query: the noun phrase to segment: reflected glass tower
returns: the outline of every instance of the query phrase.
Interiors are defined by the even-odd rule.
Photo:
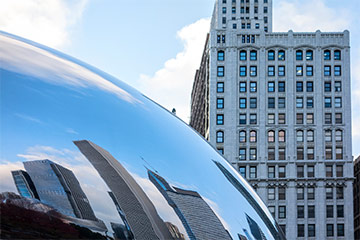
[[[33,182],[27,172],[22,170],[17,170],[11,172],[17,189],[20,195],[27,198],[32,198],[39,199],[39,197]]]
[[[36,161],[29,161],[23,163],[27,172],[33,181],[41,201],[56,208],[60,212],[66,215],[79,218],[97,221],[89,202],[78,181],[73,172],[49,160],[38,160]]]
[[[197,192],[178,188],[170,186],[165,179],[148,169],[148,176],[151,182],[154,184],[177,214],[184,226],[190,239],[232,239],[221,222],[209,206]]]

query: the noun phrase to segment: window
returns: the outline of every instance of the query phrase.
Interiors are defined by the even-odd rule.
[[[314,104],[313,99],[313,97],[307,97],[307,103],[306,104],[307,108],[313,108]]]
[[[259,29],[260,28],[260,24],[258,23],[256,23],[255,26],[256,29]],[[257,7],[254,8],[255,13],[257,13]]]
[[[242,143],[246,142],[246,131],[240,131],[239,134],[239,139],[240,143]]]
[[[279,187],[278,190],[278,199],[281,200],[286,200],[286,188],[284,187]]]
[[[278,82],[278,92],[285,92],[285,82]]]
[[[297,218],[304,218],[304,206],[297,206]]]
[[[324,101],[325,107],[326,108],[331,108],[331,104],[332,106],[331,101],[331,97],[325,97]]]
[[[268,114],[268,124],[275,124],[275,114]]]
[[[285,147],[279,147],[278,152],[278,160],[285,160]]]
[[[275,200],[275,188],[270,187],[269,189],[268,187],[268,200]]]
[[[278,116],[278,124],[285,124],[286,123],[285,114],[286,113],[279,113]]]
[[[255,148],[250,148],[250,160],[256,160],[257,158],[257,149]]]
[[[307,50],[306,53],[306,60],[313,60],[313,51],[311,50]]]
[[[257,59],[257,51],[253,50],[251,50],[250,53],[250,60],[252,61],[256,61]]]
[[[341,60],[341,51],[339,50],[335,50],[334,53],[334,60]]]
[[[343,137],[342,130],[339,129],[335,131],[335,141],[338,142],[342,142],[343,141]]]
[[[334,76],[341,76],[341,66],[334,66]]]
[[[335,123],[338,124],[342,124],[342,113],[335,113]]]
[[[313,66],[306,66],[306,76],[313,76]]]
[[[324,91],[327,92],[331,92],[331,82],[324,82]]]
[[[240,114],[239,117],[239,124],[246,124],[246,114]]]
[[[297,177],[299,178],[303,178],[304,176],[304,167],[302,166],[297,166]]]
[[[269,166],[268,169],[268,178],[275,178],[275,167],[273,166]]]
[[[268,92],[274,92],[275,90],[275,82],[268,82]]]
[[[303,200],[304,198],[304,188],[302,187],[297,187],[297,200]]]
[[[332,131],[330,130],[325,130],[325,142],[332,142]]]
[[[257,92],[257,83],[255,82],[250,82],[250,92],[255,93],[253,92]]]
[[[285,59],[285,51],[281,50],[279,50],[278,55],[278,60],[280,61],[284,61]]]
[[[343,177],[343,166],[341,165],[336,165],[336,177]]]
[[[342,205],[337,205],[337,218],[344,218],[344,206]]]
[[[285,178],[286,177],[286,173],[285,166],[279,166],[278,171],[278,177],[281,178]]]
[[[247,29],[251,29],[251,24],[249,23],[247,23]],[[250,11],[248,10],[250,9],[246,8],[247,13]]]
[[[312,113],[307,113],[306,118],[306,123],[309,124],[314,124],[314,114]]]
[[[303,60],[303,54],[302,50],[297,50],[296,53],[296,60]]]
[[[246,178],[246,167],[244,166],[240,166],[239,169],[239,171],[242,177]]]
[[[344,192],[343,189],[344,191],[343,187],[336,187],[336,199],[344,199]]]
[[[265,14],[268,13],[268,8],[266,7],[264,7],[264,12]]]
[[[298,224],[297,227],[297,236],[300,237],[304,237],[305,236],[304,229],[305,229],[304,224]]]
[[[219,77],[223,77],[224,75],[224,66],[218,66],[217,69],[217,76]]]
[[[224,154],[224,149],[222,148],[217,148],[217,150],[218,150],[220,154]]]
[[[280,130],[278,133],[278,141],[281,142],[285,142],[285,131],[284,130]]]
[[[332,147],[330,146],[326,146],[325,149],[325,158],[328,160],[332,159]]]
[[[333,169],[332,165],[326,165],[326,177],[333,177]]]
[[[224,99],[222,98],[217,98],[217,109],[223,109],[224,107]]]
[[[344,224],[337,224],[337,236],[339,237],[340,235],[340,237],[345,235],[344,232]]]
[[[250,98],[250,108],[257,108],[257,98]]]
[[[326,217],[329,218],[333,218],[333,205],[327,205],[326,208]]]
[[[253,77],[257,76],[257,67],[255,66],[250,66],[250,76]]]
[[[224,141],[224,132],[222,131],[218,131],[216,134],[216,138],[217,136],[216,141],[218,143],[223,143]]]
[[[246,108],[246,98],[240,98],[239,101],[239,107],[242,109]]]
[[[297,159],[299,160],[303,160],[304,158],[304,148],[302,147],[297,147]]]
[[[279,206],[278,210],[279,212],[278,211],[278,216],[281,220],[282,219],[286,218],[286,206]]]
[[[336,155],[336,159],[343,159],[343,148],[342,147],[338,147],[337,145],[336,149],[336,153],[335,151]]]
[[[326,227],[326,236],[329,237],[333,237],[334,235],[334,225],[332,224],[327,224]]]
[[[275,132],[273,130],[269,130],[271,131],[268,131],[268,142],[275,142]]]
[[[331,66],[324,66],[324,76],[331,76]]]
[[[307,81],[306,84],[306,91],[309,92],[313,92],[313,82],[311,81]]]
[[[225,43],[225,35],[222,35],[222,43]],[[226,19],[225,18],[225,20],[226,20]]]
[[[226,17],[222,17],[222,23],[225,24],[226,24]]]
[[[240,82],[239,85],[239,91],[242,92],[246,92],[246,82]]]
[[[296,66],[296,76],[303,76],[303,66]]]
[[[224,115],[222,114],[217,114],[217,125],[223,125],[224,123]]]
[[[255,166],[250,166],[250,177],[251,179],[256,178],[257,178],[257,167]]]
[[[308,187],[307,190],[307,196],[308,200],[312,200],[315,199],[315,188],[313,187]]]
[[[217,43],[220,43],[220,39],[221,39],[220,35],[217,35]]]
[[[269,50],[271,51],[268,51],[268,60],[271,61],[275,60],[275,52],[273,50]]]
[[[218,82],[217,85],[217,92],[219,93],[223,93],[224,91],[224,83],[222,82]]]
[[[279,97],[278,100],[278,108],[281,108],[279,109],[284,108],[285,108],[285,98],[283,97]]]
[[[257,114],[250,114],[250,124],[257,124]]]
[[[335,97],[335,99],[334,104],[335,108],[341,108],[342,106],[342,98],[340,97]]]
[[[268,100],[268,108],[275,108],[275,98],[271,97],[269,97]]]
[[[303,92],[303,82],[299,81],[297,81],[296,84],[296,92]]]
[[[325,50],[324,53],[324,60],[331,60],[331,54],[330,50]]]
[[[330,113],[325,113],[325,124],[332,124],[332,114]]]
[[[314,142],[314,131],[312,130],[307,130],[307,142]]]
[[[256,142],[257,140],[257,132],[255,130],[251,130],[253,131],[250,131],[250,140],[249,138],[250,142]]]
[[[308,237],[315,237],[315,231],[316,233],[315,228],[315,224],[308,224]]]
[[[315,177],[315,167],[313,166],[307,166],[307,176],[308,178]]]
[[[296,100],[296,108],[303,108],[303,98],[301,97],[297,97]]]
[[[273,66],[268,66],[268,76],[275,76],[275,67]]]
[[[236,7],[232,7],[232,14],[235,14],[236,12]]]
[[[342,90],[341,86],[341,82],[339,81],[335,81],[334,86],[335,93],[336,92],[341,92],[342,91],[341,88]]]
[[[246,61],[247,57],[247,52],[245,50],[241,50],[243,51],[240,51],[240,60],[242,61]]]
[[[299,142],[303,142],[304,140],[304,135],[302,130],[297,130],[296,135],[296,141]]]
[[[297,113],[296,116],[296,124],[303,124],[303,113]]]
[[[225,59],[225,55],[224,51],[218,51],[218,56],[217,57],[218,61],[224,61]]]
[[[268,149],[268,160],[275,160],[275,148],[271,147],[269,148]]]
[[[268,208],[273,217],[275,218],[275,206],[268,206]]]
[[[331,187],[326,187],[326,199],[333,199],[333,188]]]
[[[222,9],[222,13],[225,14],[226,14],[226,7],[223,7]]]
[[[285,76],[285,66],[278,66],[278,76]]]
[[[307,150],[307,159],[310,160],[314,160],[314,147],[309,147],[308,145]]]
[[[245,77],[246,75],[247,69],[246,71],[246,66],[240,66],[240,75],[241,77]]]
[[[246,160],[246,148],[240,148],[239,151],[239,160]]]

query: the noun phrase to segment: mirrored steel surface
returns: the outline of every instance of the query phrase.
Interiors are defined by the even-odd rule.
[[[1,134],[0,195],[2,210],[2,237],[19,238],[34,236],[41,238],[78,238],[139,239],[283,239],[281,231],[263,203],[246,181],[228,164],[226,160],[197,133],[174,115],[124,83],[97,69],[59,52],[21,38],[2,32],[0,36],[1,100]]]

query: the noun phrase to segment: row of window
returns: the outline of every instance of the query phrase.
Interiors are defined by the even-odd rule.
[[[308,224],[307,227],[307,236],[310,237],[315,237],[315,224]],[[298,224],[297,227],[297,236],[300,237],[305,237],[305,225],[303,224]],[[327,224],[326,227],[326,236],[329,237],[333,237],[334,235],[334,224]],[[344,224],[337,224],[337,236],[341,237],[345,236],[344,228]]]
[[[240,13],[250,13],[250,8],[248,7],[241,7],[240,9]],[[234,7],[231,7],[231,12],[232,14],[236,14],[236,6],[232,6]],[[263,9],[263,13],[266,14],[268,13],[268,8],[266,5]],[[227,13],[227,9],[226,7],[222,7],[222,13],[225,14]],[[256,15],[259,11],[258,12],[258,7],[254,7],[254,12]]]
[[[327,129],[326,131],[325,129],[325,142],[330,143],[328,142],[332,142],[333,138],[332,135],[333,137],[333,131],[331,129]],[[335,132],[335,141],[338,142],[342,142],[343,140],[343,131],[340,129],[336,129]]]
[[[263,0],[264,5],[265,4],[268,3],[268,0]],[[222,3],[225,4],[226,4],[227,0],[222,0]],[[240,0],[241,3],[244,3],[245,1],[245,0]],[[236,3],[236,0],[232,0],[232,3]],[[254,0],[255,3],[258,3],[258,0]],[[249,0],[246,0],[246,2],[247,3],[249,3]]]
[[[247,160],[246,151],[247,153],[247,148],[239,148],[239,160],[243,161]],[[250,155],[249,159],[252,160],[256,160],[257,158],[257,149],[253,147],[249,149],[249,157]]]
[[[324,97],[324,107],[327,108],[331,108],[332,106],[332,98],[330,97]],[[342,106],[342,98],[340,97],[334,97],[334,107],[337,108],[341,108]]]

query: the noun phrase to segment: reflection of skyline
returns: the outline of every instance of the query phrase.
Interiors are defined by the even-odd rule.
[[[151,170],[148,170],[148,176],[151,182],[154,184],[177,214],[184,226],[190,239],[232,239],[224,227],[221,222],[209,206],[197,192],[178,188],[170,186],[166,180]]]
[[[102,148],[91,142],[86,140],[82,140],[80,141],[74,141],[74,143],[95,168],[111,190],[125,216],[133,234],[136,239],[171,239],[171,235],[165,224],[158,214],[154,206],[142,189],[122,165],[108,152]]]

